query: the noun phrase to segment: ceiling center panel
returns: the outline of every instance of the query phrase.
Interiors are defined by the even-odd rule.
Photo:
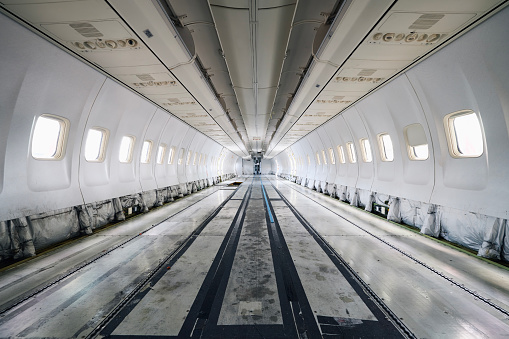
[[[296,1],[285,0],[277,1],[271,1],[249,0],[245,1],[227,0],[209,0],[210,7],[229,72],[252,150],[256,152],[262,151],[260,142],[255,142],[264,139],[267,129],[278,86],[296,6]]]

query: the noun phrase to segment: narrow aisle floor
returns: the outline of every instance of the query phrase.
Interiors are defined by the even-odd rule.
[[[243,185],[215,187],[183,199],[176,203],[93,237],[27,262],[9,271],[0,273],[0,285],[6,298],[0,305],[0,337],[105,337],[118,338],[155,337],[249,338],[420,337],[499,337],[509,334],[509,322],[506,314],[509,302],[507,287],[508,272],[446,247],[388,222],[367,216],[356,209],[297,185],[269,176],[242,177]],[[102,248],[105,254],[91,260],[90,252]],[[66,275],[51,270],[59,265],[70,272]],[[473,295],[460,285],[476,289],[478,295]],[[452,270],[442,275],[429,268]],[[71,269],[81,259],[81,269]],[[8,297],[8,292],[25,298]],[[464,267],[474,268],[470,274]],[[44,278],[45,286],[37,278]]]
[[[244,182],[241,192],[245,192],[241,200],[230,200],[225,206],[227,217],[218,219],[219,214],[206,226],[196,239],[168,271],[156,276],[134,299],[100,334],[115,337],[133,336],[223,337],[232,338],[260,337],[271,338],[320,337],[324,334],[331,336],[353,334],[373,337],[381,334],[388,337],[401,337],[399,331],[340,263],[334,263],[322,247],[297,219],[282,224],[278,223],[281,199],[267,196],[264,184],[260,177],[253,177]]]

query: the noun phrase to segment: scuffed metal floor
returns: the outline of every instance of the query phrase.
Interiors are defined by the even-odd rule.
[[[247,177],[242,185],[213,187],[97,234],[57,249],[0,273],[0,337],[163,337],[226,337],[230,338],[329,337],[499,337],[509,334],[509,318],[503,311],[509,309],[509,272],[472,257],[300,186],[271,177]],[[476,290],[481,299],[465,290]],[[481,298],[490,299],[490,305]]]

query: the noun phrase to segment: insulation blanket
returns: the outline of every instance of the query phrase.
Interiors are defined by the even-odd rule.
[[[30,218],[31,222],[34,245],[37,251],[45,248],[51,245],[71,238],[77,236],[80,232],[77,212],[75,208],[65,208],[57,211],[35,215]]]
[[[110,200],[105,200],[107,201],[103,201],[95,203],[95,214],[96,212],[95,219],[94,228],[98,228],[108,224],[109,223],[114,220],[115,214],[112,201]]]
[[[421,229],[424,223],[428,210],[429,204],[427,204],[422,202],[405,199],[400,199],[400,216],[403,223],[414,226]]]
[[[478,250],[483,242],[486,227],[488,223],[488,219],[491,219],[491,226],[494,218],[474,213],[466,212],[446,207],[440,206],[440,218],[441,236],[446,240],[457,243],[474,250]]]

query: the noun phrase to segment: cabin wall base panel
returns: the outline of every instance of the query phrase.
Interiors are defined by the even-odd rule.
[[[413,200],[358,188],[345,186],[335,187],[334,191],[322,191],[315,180],[313,186],[308,188],[332,197],[333,198],[368,212],[385,215],[387,220],[415,227],[424,234],[449,241],[478,252],[479,256],[492,259],[509,261],[509,226],[506,219],[456,209]],[[303,179],[287,174],[280,174],[279,177],[302,186]],[[382,206],[382,210],[372,208],[376,205]]]
[[[81,235],[91,235],[93,231],[111,223],[125,220],[129,215],[142,213],[171,202],[180,197],[191,194],[226,180],[236,177],[235,173],[230,173],[210,179],[204,179],[159,189],[150,190],[106,200],[71,207],[28,216],[12,220],[0,221],[0,260],[11,259],[17,260],[35,255],[42,250]]]

